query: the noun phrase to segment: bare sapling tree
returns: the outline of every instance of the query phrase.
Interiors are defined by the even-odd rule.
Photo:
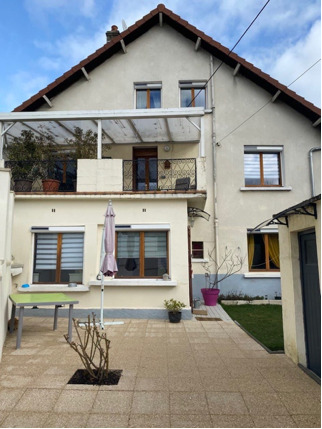
[[[109,356],[110,340],[107,339],[106,334],[101,332],[96,324],[95,314],[93,312],[92,323],[88,314],[88,321],[84,323],[80,323],[78,319],[73,318],[73,322],[77,335],[79,343],[73,341],[69,341],[68,335],[64,335],[64,337],[69,344],[78,354],[87,372],[91,378],[99,384],[103,381],[104,378],[108,376],[109,362]]]
[[[209,284],[206,286],[212,289],[218,288],[218,284],[234,274],[235,274],[241,270],[244,264],[246,257],[241,256],[240,253],[241,250],[239,246],[235,250],[229,249],[226,245],[224,255],[220,259],[220,261],[217,261],[214,255],[215,249],[208,250],[209,261],[202,264],[202,265],[206,272],[205,276],[209,278]],[[214,280],[210,282],[211,274],[214,274]],[[222,276],[219,278],[219,274]]]

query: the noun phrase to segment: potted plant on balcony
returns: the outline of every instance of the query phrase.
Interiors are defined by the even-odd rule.
[[[38,138],[39,149],[41,153],[41,160],[39,164],[40,177],[42,178],[43,192],[56,192],[59,190],[60,182],[56,177],[56,170],[55,165],[58,158],[58,145],[55,141],[54,136],[47,131],[42,127],[41,133]]]
[[[169,300],[164,300],[164,305],[167,310],[168,310],[168,314],[170,323],[179,323],[181,319],[182,316],[181,309],[187,306],[183,303],[172,298]]]
[[[33,181],[39,177],[39,162],[42,158],[42,154],[38,137],[35,133],[30,130],[22,130],[20,136],[14,138],[8,145],[5,150],[5,156],[9,161],[9,165],[11,169],[12,178],[14,181],[14,190],[17,192],[30,192],[31,190]]]
[[[79,127],[74,127],[74,138],[65,138],[65,143],[70,147],[71,151],[71,155],[75,160],[82,159],[97,159],[97,133],[90,129],[86,131]],[[76,191],[76,178],[74,181],[74,187]]]
[[[202,263],[202,265],[205,270],[205,277],[206,287],[201,289],[205,305],[208,306],[214,306],[217,304],[218,296],[220,292],[218,284],[241,270],[246,258],[240,255],[240,248],[233,250],[229,249],[226,245],[225,252],[220,261],[217,261],[214,255],[214,249],[208,252],[209,262]]]

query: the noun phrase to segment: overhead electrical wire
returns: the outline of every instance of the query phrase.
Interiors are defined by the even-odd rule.
[[[216,144],[218,145],[225,139],[233,133],[263,109],[269,104],[272,102],[272,99],[269,99],[266,103],[251,115],[248,117],[231,131],[217,142]],[[321,61],[321,58],[318,60],[302,73],[294,80],[286,87],[288,88],[303,76],[316,65]]]
[[[232,47],[227,55],[229,57],[230,55],[243,38],[254,23],[266,7],[269,4],[270,0],[267,0],[263,7],[261,9],[254,18],[240,37],[233,47]],[[207,85],[211,79],[220,68],[223,65],[224,61],[222,60],[221,62],[215,70],[211,75],[204,85],[192,99],[187,107],[189,107],[198,96],[202,90],[206,88]]]

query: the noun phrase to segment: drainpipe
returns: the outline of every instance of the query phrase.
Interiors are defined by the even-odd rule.
[[[310,167],[309,165],[310,170],[311,188],[311,197],[314,197],[315,195],[315,185],[314,180],[313,161],[313,152],[317,151],[321,151],[321,147],[313,147],[315,148],[311,148],[309,152],[309,161]]]
[[[215,120],[215,114],[214,91],[214,79],[213,74],[214,70],[213,57],[214,56],[210,55],[210,75],[212,76],[210,80],[210,85],[211,89],[210,93],[211,97],[212,122],[212,147],[213,169],[213,187],[214,209],[214,257],[215,263],[218,268],[219,264],[219,249],[218,226],[219,223],[217,215],[218,211],[217,202],[217,189],[216,158],[216,136],[215,129],[216,125]]]

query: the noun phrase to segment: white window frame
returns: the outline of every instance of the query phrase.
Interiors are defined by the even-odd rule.
[[[179,87],[179,107],[181,108],[185,108],[181,106],[181,89],[192,89],[192,88],[196,90],[204,89],[205,91],[205,104],[204,109],[207,109],[207,82],[204,80],[187,81],[183,80],[185,81],[179,81],[178,85]],[[192,107],[194,106],[190,106],[188,107]]]
[[[134,108],[137,109],[142,110],[137,107],[137,90],[159,89],[160,89],[160,108],[162,108],[162,82],[134,82]]]
[[[245,145],[243,153],[243,164],[244,162],[244,155],[248,153],[260,154],[261,153],[265,154],[270,153],[279,153],[280,177],[280,185],[272,186],[264,186],[260,185],[256,186],[245,186],[245,173],[243,169],[243,175],[244,185],[240,190],[291,190],[291,187],[285,188],[285,179],[284,156],[284,146],[280,145],[260,145],[262,146],[256,145]]]
[[[249,270],[248,268],[248,273],[247,273],[243,276],[248,277],[280,277],[280,269],[278,270]],[[261,228],[256,230],[248,229],[247,232],[247,266],[249,266],[248,244],[248,236],[251,235],[277,234],[279,239],[278,230],[278,228]]]
[[[34,272],[34,266],[36,246],[36,234],[47,233],[59,234],[76,233],[83,233],[83,255],[82,276],[82,280],[84,276],[84,258],[85,236],[85,226],[31,226],[30,230],[32,234],[32,256],[30,273],[31,273],[30,283],[33,284]],[[36,282],[34,286],[33,290],[43,289],[42,286],[46,285],[44,289],[52,290],[58,285],[67,286],[66,283],[41,283]],[[88,288],[85,289],[88,290]]]

